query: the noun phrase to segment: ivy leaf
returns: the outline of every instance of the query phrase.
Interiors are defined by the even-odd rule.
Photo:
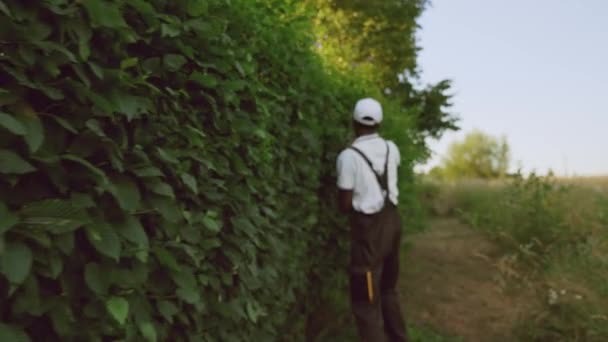
[[[88,263],[85,268],[85,274],[84,272],[85,281],[89,289],[90,289],[95,293],[99,295],[106,295],[108,288],[108,284],[106,280],[106,277],[101,270],[100,266],[95,263]]]
[[[12,227],[18,223],[19,221],[18,217],[11,213],[8,209],[4,203],[0,202],[0,235],[7,231]]]
[[[114,3],[102,0],[87,0],[82,2],[83,6],[85,7],[90,18],[93,26],[94,27],[123,28],[128,26],[127,25],[123,18],[118,6]]]
[[[189,15],[194,17],[199,16],[206,13],[208,8],[207,1],[205,0],[188,0],[187,5],[187,12]]]
[[[73,233],[68,233],[59,235],[54,238],[54,242],[56,247],[62,252],[66,255],[71,255],[72,252],[75,244],[74,233],[72,232]]]
[[[11,326],[4,323],[0,323],[0,341],[13,342],[30,342],[31,340],[27,334],[21,330],[17,328]]]
[[[120,297],[110,297],[106,302],[106,308],[110,314],[119,324],[124,325],[128,316],[129,310],[129,305],[128,301],[124,298]]]
[[[198,194],[198,190],[197,183],[196,179],[191,175],[187,173],[183,173],[181,176],[181,178],[184,183],[190,190],[196,194]]]
[[[14,242],[8,244],[5,248],[4,252],[0,257],[0,270],[12,284],[19,284],[23,283],[29,274],[32,266],[33,259],[31,250],[27,246],[20,242]]]
[[[138,209],[140,205],[141,197],[137,184],[127,176],[119,175],[111,178],[112,184],[110,192],[111,192],[118,202],[121,208],[129,212],[132,212]]]
[[[132,216],[128,216],[126,220],[119,227],[119,234],[123,236],[127,240],[136,244],[139,249],[136,255],[140,261],[147,262],[149,243],[148,237],[143,227],[140,222],[136,217]]]
[[[107,184],[110,182],[109,181],[106,175],[103,171],[92,164],[86,160],[75,155],[63,155],[62,159],[74,162],[79,164],[86,168],[94,174],[102,184]]]
[[[149,177],[160,177],[164,176],[161,170],[157,168],[152,166],[147,166],[149,167],[144,167],[132,170],[137,176],[142,178]]]
[[[159,182],[148,183],[148,188],[154,193],[172,198],[175,198],[175,195],[173,191],[173,188],[166,183],[158,181]]]
[[[125,92],[113,92],[110,97],[115,110],[126,115],[127,119],[130,121],[148,110],[152,107],[150,100],[145,98],[124,93]]]
[[[90,222],[88,215],[82,208],[77,207],[73,202],[59,199],[48,199],[40,201],[32,202],[26,205],[21,209],[20,214],[23,218],[23,223],[36,229],[42,229],[53,234],[64,234],[75,230]]]
[[[200,295],[196,288],[179,288],[176,292],[177,296],[181,299],[190,304],[197,304],[200,300]]]
[[[175,24],[168,24],[165,23],[161,24],[161,36],[164,37],[169,37],[173,38],[179,36],[180,32],[180,31],[179,27]]]
[[[162,300],[157,303],[157,308],[160,313],[169,323],[173,323],[173,316],[175,316],[179,311],[178,307],[173,303],[169,301]]]
[[[180,268],[174,256],[166,249],[162,247],[158,247],[154,249],[154,252],[158,260],[162,265],[166,266],[175,271],[179,272]]]
[[[157,337],[156,330],[154,326],[151,322],[147,321],[149,322],[144,322],[139,324],[139,329],[146,341],[155,342],[157,341]]]
[[[163,62],[167,68],[171,71],[176,71],[180,69],[186,62],[187,61],[185,57],[181,55],[175,54],[165,54],[163,58]]]
[[[16,135],[25,135],[27,131],[25,126],[19,121],[12,116],[6,113],[2,112],[0,112],[0,125],[12,133]]]
[[[83,24],[75,25],[74,31],[78,38],[78,51],[81,58],[84,61],[88,60],[90,53],[90,40],[92,36],[92,31],[88,26]]]
[[[114,232],[113,227],[107,224],[101,223],[97,224],[86,226],[87,238],[98,252],[117,261],[119,260],[121,252],[121,247],[120,240],[116,233]]]
[[[222,226],[220,222],[217,218],[217,213],[213,211],[209,211],[203,218],[202,221],[205,227],[211,231],[216,233],[220,231]]]
[[[195,72],[190,75],[190,80],[206,88],[214,88],[217,86],[218,82],[216,78],[212,75],[208,74],[204,74],[200,72]]]
[[[161,160],[168,163],[177,164],[179,163],[179,161],[172,153],[168,152],[163,149],[159,147],[157,147],[157,151],[159,156]]]
[[[0,149],[0,173],[9,174],[24,174],[36,171],[35,167],[20,157],[19,155],[12,151],[4,149]]]
[[[30,152],[36,152],[41,146],[44,140],[44,132],[42,123],[40,119],[36,113],[29,107],[20,118],[22,122],[26,128],[25,140],[29,148]]]
[[[49,114],[46,114],[46,115],[54,120],[61,126],[67,130],[72,133],[77,134],[78,132],[68,121],[58,116]]]
[[[6,16],[11,17],[11,15],[10,11],[6,5],[3,1],[0,1],[0,11],[6,15]],[[0,339],[0,340],[4,341],[4,339]]]

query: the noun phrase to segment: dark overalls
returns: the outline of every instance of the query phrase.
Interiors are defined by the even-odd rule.
[[[396,290],[399,268],[399,255],[401,236],[401,222],[397,207],[389,200],[388,181],[388,170],[389,148],[387,143],[387,152],[384,173],[380,176],[375,172],[370,161],[363,152],[354,147],[350,147],[364,159],[376,176],[379,185],[384,192],[384,205],[380,212],[373,214],[366,214],[354,211],[350,214],[352,245],[351,249],[350,280],[351,303],[359,335],[364,342],[382,342],[386,341],[397,342],[407,341],[407,336],[405,322],[400,309],[399,299]]]

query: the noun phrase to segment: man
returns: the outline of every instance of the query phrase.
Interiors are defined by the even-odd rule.
[[[350,281],[351,303],[359,335],[364,342],[407,341],[405,324],[400,308],[396,287],[399,268],[399,254],[401,235],[401,224],[397,206],[398,201],[397,170],[400,163],[400,152],[393,142],[384,140],[377,132],[383,116],[381,104],[373,99],[367,98],[358,101],[353,112],[353,126],[356,137],[352,145],[340,153],[337,160],[339,203],[341,211],[349,214],[352,244],[351,248]]]

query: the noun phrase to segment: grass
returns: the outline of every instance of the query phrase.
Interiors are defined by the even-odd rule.
[[[430,211],[438,215],[456,215],[473,227],[485,232],[501,245],[503,252],[517,262],[519,281],[535,289],[539,305],[537,312],[530,312],[530,317],[515,328],[521,341],[608,341],[608,177],[553,179],[533,175],[527,178],[519,177],[513,180],[494,182],[472,181],[448,184],[426,183],[423,199]]]

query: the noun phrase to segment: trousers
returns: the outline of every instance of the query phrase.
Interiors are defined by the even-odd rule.
[[[355,212],[350,214],[351,236],[351,259],[349,269],[351,305],[360,338],[365,342],[403,342],[408,340],[405,321],[400,306],[397,289],[396,289],[399,271],[399,256],[401,237],[401,220],[397,207],[389,202],[378,214],[366,214]]]

